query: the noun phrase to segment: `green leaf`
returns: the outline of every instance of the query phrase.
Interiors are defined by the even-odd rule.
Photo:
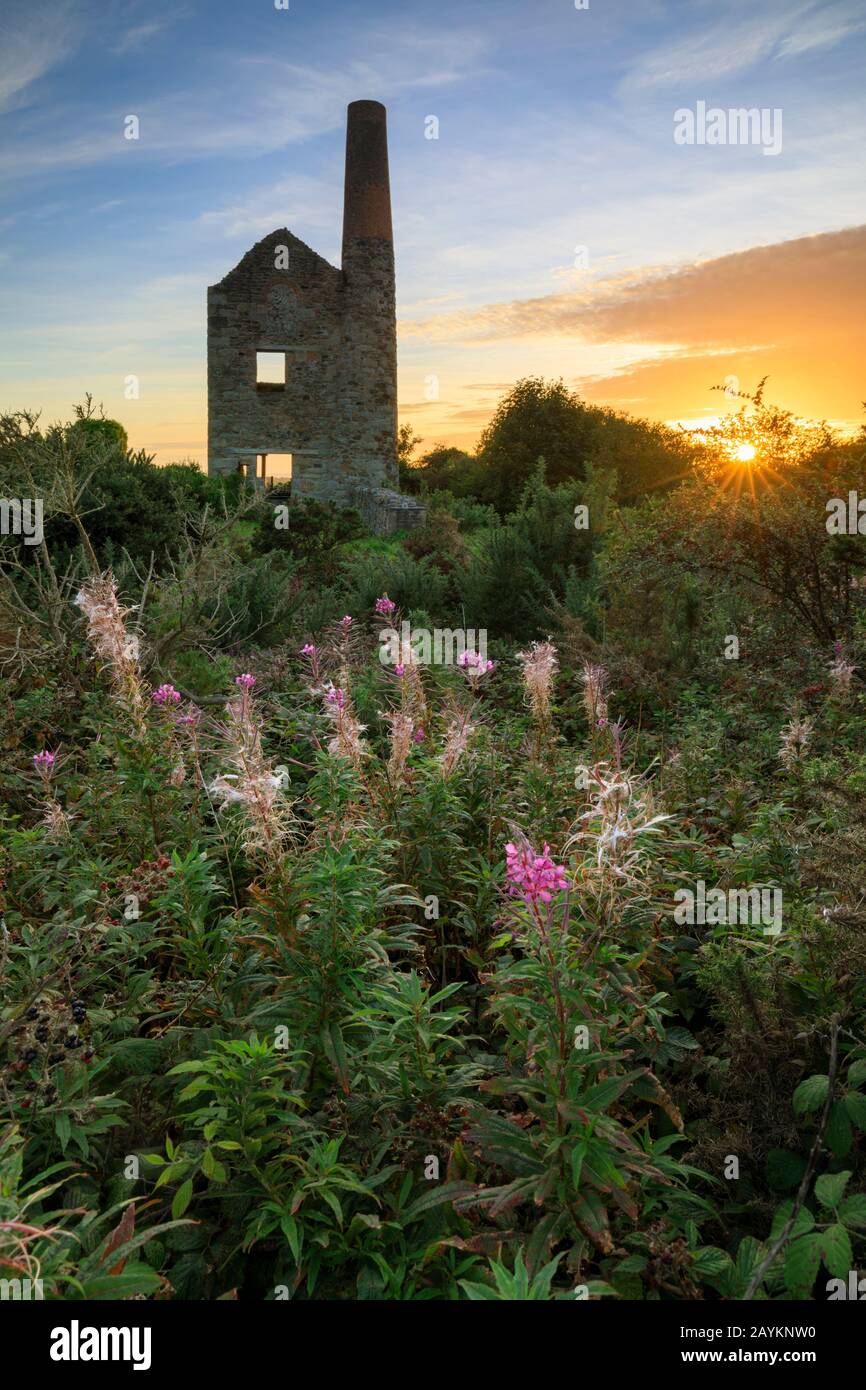
[[[856,1091],[850,1091],[845,1097],[843,1103],[848,1116],[856,1127],[861,1131],[866,1132],[866,1095]]]
[[[473,1301],[499,1301],[499,1296],[497,1292],[494,1288],[475,1282],[460,1280],[459,1283],[466,1294],[467,1298]]]
[[[806,1168],[807,1160],[802,1155],[785,1150],[773,1149],[768,1153],[766,1166],[767,1180],[771,1188],[780,1192],[793,1190],[799,1185]]]
[[[839,1278],[846,1278],[852,1267],[852,1249],[849,1235],[842,1225],[836,1224],[826,1229],[818,1238],[820,1244],[821,1256],[826,1267],[833,1276]]]
[[[438,1206],[448,1204],[457,1199],[475,1192],[476,1188],[472,1184],[460,1182],[450,1182],[435,1187],[418,1198],[405,1209],[402,1214],[402,1221],[405,1225]]]
[[[637,1069],[618,1077],[609,1078],[592,1087],[579,1097],[578,1103],[581,1108],[595,1112],[604,1112],[639,1077],[644,1075],[644,1069]]]
[[[183,1215],[189,1205],[193,1195],[193,1183],[191,1179],[187,1179],[180,1187],[174,1197],[172,1203],[171,1212],[173,1219],[177,1219]]]
[[[842,1203],[837,1213],[839,1218],[847,1227],[860,1228],[866,1228],[866,1194],[857,1194],[848,1197]]]
[[[693,1255],[693,1267],[699,1274],[709,1277],[715,1277],[723,1274],[733,1266],[729,1255],[720,1248],[709,1246],[698,1249]]]
[[[811,1293],[821,1260],[821,1236],[814,1234],[808,1234],[789,1241],[786,1247],[784,1267],[786,1288],[794,1297],[805,1298]]]
[[[850,1151],[853,1141],[853,1133],[850,1120],[842,1102],[836,1101],[831,1107],[826,1132],[826,1140],[835,1158],[844,1158]]]
[[[55,1131],[58,1137],[60,1144],[61,1152],[64,1153],[69,1142],[71,1134],[71,1122],[68,1114],[63,1111],[59,1111],[55,1118]]]
[[[795,1114],[800,1115],[818,1110],[825,1101],[829,1087],[829,1076],[816,1074],[807,1078],[798,1085],[793,1095],[792,1102]]]
[[[856,1086],[860,1083],[866,1080],[866,1058],[859,1058],[852,1062],[848,1068],[847,1077],[847,1082],[849,1086]]]
[[[323,1027],[320,1034],[321,1043],[326,1056],[331,1064],[340,1085],[345,1094],[349,1093],[348,1063],[341,1028],[336,1022],[330,1025]]]
[[[298,1225],[295,1219],[287,1213],[281,1216],[280,1225],[288,1243],[296,1265],[300,1264],[300,1256],[301,1244]]]
[[[815,1195],[822,1206],[832,1209],[836,1208],[841,1201],[847,1183],[851,1176],[850,1170],[841,1173],[829,1174],[822,1174],[815,1182]]]
[[[779,1207],[774,1215],[771,1227],[770,1240],[775,1241],[781,1234],[789,1218],[794,1205],[793,1200],[788,1200]],[[815,1223],[813,1215],[807,1207],[801,1207],[797,1213],[791,1233],[791,1237],[797,1237],[812,1230]]]

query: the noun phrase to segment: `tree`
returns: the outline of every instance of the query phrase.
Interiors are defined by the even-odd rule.
[[[500,402],[480,441],[479,454],[483,467],[480,494],[483,500],[492,502],[503,514],[517,507],[525,483],[543,458],[547,480],[553,484],[569,479],[584,477],[586,459],[591,457],[598,434],[597,412],[581,403],[577,396],[569,391],[562,380],[547,382],[540,378],[525,378],[517,383]]]

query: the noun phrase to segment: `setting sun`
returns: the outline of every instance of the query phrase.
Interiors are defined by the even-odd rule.
[[[734,456],[738,462],[751,462],[755,457],[757,452],[755,446],[749,443],[743,443],[735,448]]]

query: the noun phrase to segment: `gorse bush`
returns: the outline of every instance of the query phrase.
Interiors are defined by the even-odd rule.
[[[444,532],[376,543],[333,509],[292,508],[286,540],[271,538],[261,499],[186,508],[174,548],[142,568],[131,552],[112,573],[105,542],[91,537],[64,431],[31,436],[7,422],[9,449],[51,487],[45,510],[73,528],[57,557],[49,538],[21,565],[18,537],[5,537],[0,616],[3,727],[0,978],[0,1277],[42,1279],[46,1298],[467,1300],[823,1298],[866,1258],[866,1008],[863,901],[863,606],[861,538],[828,535],[821,487],[855,487],[860,461],[843,447],[824,470],[819,446],[770,413],[763,448],[780,436],[789,485],[734,495],[721,452],[668,494],[621,509],[609,469],[551,482],[532,469],[505,514],[439,493]],[[490,653],[437,667],[401,646],[399,664],[382,665],[379,635],[404,619],[489,629]],[[81,430],[75,448],[120,448],[117,437]],[[781,931],[761,906],[779,894]]]

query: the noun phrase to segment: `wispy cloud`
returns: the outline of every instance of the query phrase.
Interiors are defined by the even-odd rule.
[[[623,84],[624,90],[685,86],[696,81],[710,81],[737,76],[758,64],[799,56],[815,50],[830,48],[866,28],[866,14],[859,0],[839,0],[827,4],[820,0],[802,0],[798,3],[775,2],[756,9],[751,5],[729,4],[723,16],[710,25],[672,41],[668,35],[658,46],[641,54],[633,64]]]
[[[57,106],[45,116],[44,131],[24,131],[15,148],[0,152],[0,170],[8,179],[91,165],[128,157],[132,148],[137,159],[186,161],[215,154],[238,157],[273,152],[340,128],[345,120],[345,106],[361,94],[392,101],[408,90],[435,90],[471,76],[490,41],[483,33],[463,28],[431,33],[414,26],[396,24],[386,31],[370,31],[365,37],[373,57],[363,61],[339,59],[315,67],[268,55],[215,51],[207,57],[207,79],[168,90],[156,89],[144,99],[111,113],[102,103],[97,110],[80,106],[63,111]],[[25,85],[69,50],[55,39],[39,48]],[[134,142],[123,139],[123,119],[130,110],[140,118],[140,138]],[[17,64],[9,63],[7,81],[22,84]]]
[[[134,26],[125,31],[112,45],[112,52],[121,55],[139,50],[146,45],[149,41],[168,30],[171,26],[174,17],[153,21]]]
[[[55,3],[50,0],[28,0],[23,4],[7,0],[0,14],[0,112],[14,109],[27,104],[28,89],[72,52],[78,40],[80,27],[74,19],[68,5]]]

